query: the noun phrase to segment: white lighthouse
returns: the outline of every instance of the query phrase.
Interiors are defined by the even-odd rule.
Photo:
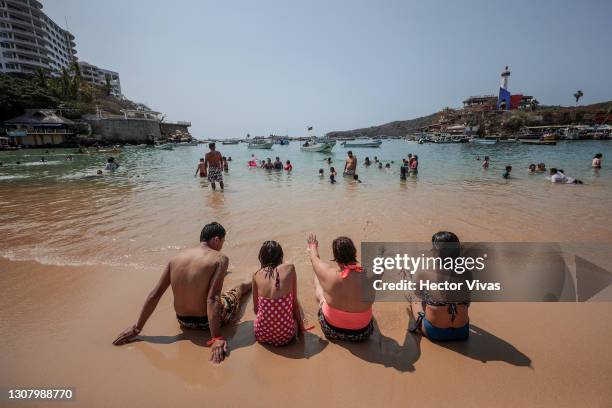
[[[508,90],[508,79],[511,74],[508,66],[507,65],[503,71],[502,70],[501,77],[501,88],[507,90]]]

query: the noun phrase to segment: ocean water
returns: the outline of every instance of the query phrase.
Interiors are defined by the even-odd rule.
[[[355,240],[426,241],[439,229],[454,230],[463,240],[528,241],[589,241],[612,242],[612,167],[607,164],[612,155],[612,143],[605,141],[560,142],[555,146],[447,144],[415,144],[400,140],[384,141],[380,148],[352,148],[358,159],[361,185],[339,175],[337,184],[328,183],[329,166],[323,159],[330,157],[337,172],[341,175],[347,150],[338,144],[331,154],[301,152],[299,141],[286,146],[275,145],[272,150],[249,150],[245,144],[218,146],[222,154],[232,158],[224,192],[212,192],[206,181],[194,176],[198,161],[208,149],[206,145],[179,148],[169,151],[152,148],[128,149],[113,155],[121,166],[115,173],[96,176],[96,171],[103,168],[108,155],[73,155],[72,162],[63,159],[75,149],[26,150],[0,153],[0,214],[2,218],[0,257],[63,265],[102,264],[145,267],[162,265],[177,250],[196,243],[203,225],[213,220],[221,222],[228,231],[226,248],[234,267],[249,268],[255,264],[258,246],[266,239],[276,239],[283,244],[286,254],[297,262],[306,262],[304,247],[306,233],[312,231],[329,240],[340,234],[349,235]],[[551,185],[542,174],[527,175],[527,165],[540,162],[566,170],[564,174],[584,180],[584,185]],[[252,153],[259,159],[280,157],[282,161],[291,160],[294,172],[274,171],[246,167]],[[408,153],[418,154],[420,163],[418,176],[401,181],[399,166]],[[362,166],[365,156],[391,163],[391,169]],[[590,165],[594,153],[604,154],[603,169],[594,171]],[[482,170],[476,158],[492,157],[489,170]],[[507,164],[513,166],[512,179],[506,181],[500,176]],[[318,177],[319,168],[324,168],[325,178]],[[43,155],[48,162],[39,162]]]

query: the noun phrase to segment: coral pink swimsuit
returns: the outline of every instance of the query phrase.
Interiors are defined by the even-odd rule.
[[[258,311],[254,323],[254,332],[256,340],[261,343],[267,343],[276,346],[280,346],[288,343],[295,338],[297,331],[297,325],[293,315],[293,311],[294,299],[291,292],[286,295],[275,299],[258,296]]]

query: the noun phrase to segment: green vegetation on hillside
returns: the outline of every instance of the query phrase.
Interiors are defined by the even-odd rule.
[[[126,108],[134,108],[136,104],[127,100],[121,100],[110,95],[110,84],[95,86],[83,81],[79,67],[75,62],[70,70],[64,69],[59,77],[51,77],[41,70],[35,75],[12,75],[0,74],[0,122],[22,114],[27,108],[37,108],[60,109],[63,116],[73,119],[79,119],[83,114],[95,113],[98,106],[102,111],[120,115],[120,110]]]

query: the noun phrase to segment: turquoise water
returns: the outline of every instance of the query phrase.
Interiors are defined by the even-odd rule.
[[[544,162],[549,167],[563,168],[566,174],[591,183],[610,185],[612,173],[612,166],[606,166],[606,160],[612,157],[612,141],[582,141],[560,142],[555,146],[531,146],[512,143],[489,146],[470,144],[415,144],[397,140],[384,142],[380,148],[351,148],[359,162],[358,172],[364,182],[397,184],[401,159],[410,153],[419,155],[419,182],[437,184],[499,180],[506,164],[512,165],[514,179],[539,182],[539,176],[527,176],[526,169],[530,163]],[[51,149],[48,154],[42,149],[33,149],[16,152],[0,152],[0,160],[5,163],[0,169],[0,185],[5,188],[15,183],[60,183],[81,180],[102,168],[108,156],[113,155],[121,165],[121,169],[111,176],[111,181],[120,184],[130,179],[139,178],[162,185],[168,183],[187,183],[200,158],[207,149],[206,144],[195,147],[182,147],[169,151],[151,148],[135,149],[126,149],[121,153],[100,154],[89,156],[73,155],[73,161],[64,161],[65,155],[72,153],[75,149]],[[321,167],[327,172],[329,166],[324,161],[324,157],[332,157],[332,165],[341,174],[347,149],[337,145],[331,154],[300,152],[298,141],[286,146],[275,145],[272,150],[249,150],[245,144],[218,146],[218,150],[225,156],[232,157],[230,181],[257,183],[261,180],[268,179],[280,182],[310,183]],[[259,159],[279,156],[283,162],[288,159],[292,162],[295,171],[290,175],[273,172],[265,172],[247,168],[245,164],[252,153]],[[375,166],[365,168],[362,164],[367,155],[372,160],[376,156],[385,163],[393,161],[390,169],[379,169]],[[604,153],[604,168],[595,172],[590,165],[594,153]],[[483,171],[475,157],[483,158],[487,155],[491,157],[491,165],[489,171]],[[39,162],[42,155],[47,159],[46,163]],[[14,164],[19,160],[21,165]]]
[[[445,144],[412,144],[402,140],[384,141],[380,148],[352,149],[359,161],[358,172],[362,185],[340,176],[335,185],[329,184],[326,157],[332,157],[334,167],[341,175],[347,149],[337,145],[331,154],[300,152],[300,143],[294,142],[287,146],[275,145],[272,150],[249,150],[245,144],[217,146],[223,155],[232,157],[224,193],[211,191],[207,181],[194,176],[199,159],[208,150],[206,146],[180,147],[170,152],[153,148],[129,149],[112,154],[121,165],[115,173],[95,176],[96,171],[104,167],[108,154],[73,156],[72,162],[63,159],[75,149],[26,150],[0,153],[0,211],[2,215],[0,255],[10,259],[31,260],[52,264],[103,264],[158,267],[179,249],[196,244],[202,225],[213,220],[219,221],[229,230],[225,250],[233,265],[249,270],[255,266],[258,247],[265,239],[278,239],[282,244],[289,259],[305,265],[304,240],[308,231],[315,231],[324,239],[330,240],[342,232],[358,241],[427,241],[436,230],[452,230],[465,240],[484,241],[612,241],[612,166],[608,165],[612,152],[612,142],[602,141],[560,142],[556,146]],[[551,185],[542,174],[527,175],[527,165],[540,162],[564,169],[567,175],[582,179],[586,185]],[[283,162],[289,158],[295,168],[292,173],[246,167],[252,153],[259,159],[279,156]],[[420,163],[418,176],[400,182],[400,162],[409,153],[418,154]],[[366,156],[393,163],[390,169],[362,166]],[[591,168],[591,159],[598,151],[604,155],[603,169],[596,171]],[[491,168],[485,171],[476,157],[491,156]],[[514,167],[511,181],[500,176],[508,163]],[[320,168],[326,170],[324,179],[317,176]],[[48,161],[40,163],[43,154]]]

